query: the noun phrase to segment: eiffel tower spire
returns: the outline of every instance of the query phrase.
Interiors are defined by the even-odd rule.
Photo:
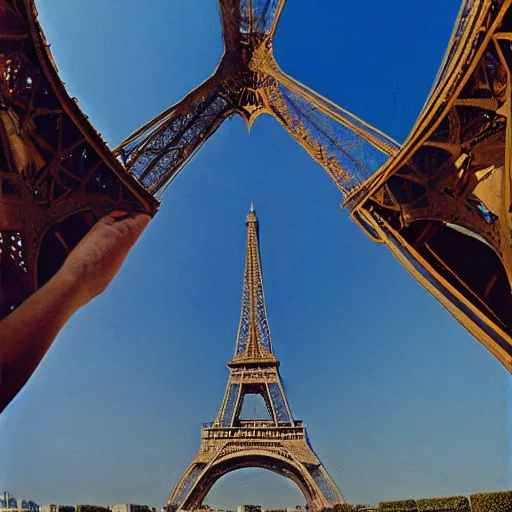
[[[252,201],[250,210],[246,217],[247,235],[242,303],[240,320],[234,357],[227,365],[231,367],[253,365],[280,365],[273,353],[270,332],[266,310],[263,287],[259,241],[259,232],[258,221]]]

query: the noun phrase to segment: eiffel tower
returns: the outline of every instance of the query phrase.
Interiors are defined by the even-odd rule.
[[[294,481],[300,488],[311,510],[318,510],[343,502],[343,497],[310,445],[305,427],[302,422],[294,419],[287,401],[279,372],[279,362],[273,352],[265,304],[260,260],[258,220],[252,204],[246,219],[247,239],[241,315],[234,356],[227,366],[230,372],[221,406],[214,422],[203,424],[200,449],[172,492],[167,509],[191,510],[199,508],[210,489],[220,477],[227,473],[241,468],[256,467],[267,469],[280,474]],[[252,394],[259,395],[264,399],[270,420],[242,420],[240,416],[245,396]]]

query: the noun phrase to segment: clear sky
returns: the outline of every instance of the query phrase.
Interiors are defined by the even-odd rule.
[[[245,244],[245,216],[252,198],[260,218],[262,259],[269,321],[289,401],[296,418],[305,421],[315,450],[349,502],[372,504],[382,500],[499,490],[510,487],[507,407],[512,379],[502,366],[471,336],[404,270],[385,247],[372,243],[339,207],[342,198],[328,176],[272,118],[259,117],[250,134],[239,117],[225,123],[166,191],[161,208],[107,292],[84,308],[68,323],[28,385],[0,417],[0,485],[20,497],[42,503],[140,503],[161,507],[199,446],[201,422],[213,420],[222,399],[238,326]],[[149,119],[184,95],[211,74],[222,52],[219,11],[215,0],[87,0],[38,0],[40,18],[65,83],[112,147]],[[390,1],[290,0],[283,13],[275,42],[276,58],[286,72],[403,142],[424,103],[444,53],[459,7],[459,0]],[[278,508],[304,502],[297,488],[281,477],[261,470],[244,470],[227,475],[216,484],[205,501],[213,506],[234,508],[238,503],[257,503]]]

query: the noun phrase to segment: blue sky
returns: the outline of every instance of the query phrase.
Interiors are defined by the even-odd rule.
[[[265,290],[273,340],[292,412],[306,423],[313,446],[349,502],[373,504],[381,500],[493,491],[510,487],[507,430],[511,378],[504,368],[407,274],[385,247],[372,243],[339,207],[342,198],[329,177],[272,118],[260,117],[250,133],[238,117],[226,122],[166,191],[161,208],[109,289],[72,318],[25,389],[0,417],[0,484],[16,495],[42,503],[141,503],[161,507],[199,446],[201,423],[215,418],[228,374],[225,364],[232,356],[238,323],[245,244],[245,214],[252,199],[259,215]],[[65,83],[112,147],[150,118],[185,95],[213,71],[222,52],[219,14],[216,0],[88,0],[38,0],[40,18]],[[444,53],[459,7],[459,0],[357,2],[290,0],[282,15],[275,42],[276,57],[284,71],[401,141],[406,137],[424,103]],[[259,470],[244,470],[227,475],[216,484],[206,500],[211,506],[230,507],[250,502],[278,508],[304,502],[297,488],[277,475]]]

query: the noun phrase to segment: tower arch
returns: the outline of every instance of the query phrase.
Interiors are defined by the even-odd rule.
[[[318,510],[331,504],[320,487],[309,473],[305,465],[301,463],[269,450],[261,449],[257,450],[246,450],[225,456],[221,456],[203,471],[198,478],[181,505],[181,509],[188,510],[198,509],[216,482],[225,475],[246,468],[260,468],[281,475],[296,484],[303,496],[309,508],[313,510]]]

